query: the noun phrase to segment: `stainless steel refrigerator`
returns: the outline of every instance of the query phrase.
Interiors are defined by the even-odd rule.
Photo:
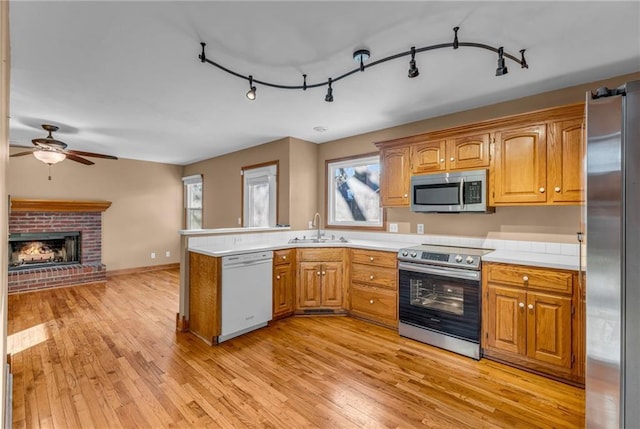
[[[586,428],[640,428],[640,81],[634,81],[615,89],[601,88],[587,95],[587,184],[586,229]]]

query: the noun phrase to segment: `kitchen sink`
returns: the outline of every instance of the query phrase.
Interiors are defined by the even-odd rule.
[[[307,238],[305,237],[301,238],[297,238],[290,239],[289,242],[291,244],[306,244],[315,243],[319,244],[326,243],[346,243],[349,241],[343,237],[337,238],[330,238],[326,237],[316,238]]]

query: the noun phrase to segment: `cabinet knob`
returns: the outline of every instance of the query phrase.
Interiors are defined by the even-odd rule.
[[[525,304],[522,302],[520,302],[519,305],[520,308],[524,308]]]
[[[445,159],[443,158],[439,160],[441,161],[439,162],[444,163],[445,161]]]
[[[317,273],[317,274],[319,277],[321,273],[320,272],[319,270]]]
[[[374,278],[374,276],[372,275],[370,275],[370,280],[373,280]]]
[[[322,271],[322,274],[323,276],[327,274],[326,273],[325,271]]]
[[[527,277],[526,275],[522,277],[522,279],[524,282],[528,282],[529,279],[528,276]]]
[[[370,257],[370,261],[374,261],[374,257]]]
[[[452,157],[450,159],[451,162],[455,161],[455,159],[456,158]]]
[[[374,300],[372,299],[368,302],[370,302],[370,304],[374,304]]]
[[[282,256],[282,259],[285,260],[287,259],[287,256]]]
[[[280,275],[277,275],[276,278],[278,281],[280,279]]]
[[[533,304],[529,304],[528,307],[528,309],[533,310],[534,308]]]
[[[556,193],[559,193],[561,190],[562,189],[558,186],[557,185],[554,189]]]
[[[540,187],[539,190],[540,193],[544,193],[545,192],[545,188],[544,187]]]
[[[409,195],[405,193],[404,196],[404,198],[407,198],[408,196]]]

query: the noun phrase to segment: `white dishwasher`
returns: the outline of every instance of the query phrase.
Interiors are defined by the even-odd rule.
[[[272,318],[272,269],[273,251],[263,251],[222,257],[221,318],[221,334],[218,338],[219,343],[256,329],[266,326]]]

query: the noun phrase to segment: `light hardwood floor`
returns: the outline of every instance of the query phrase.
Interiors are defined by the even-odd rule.
[[[175,315],[178,305],[178,270],[168,270],[108,278],[106,285],[80,286],[9,296],[8,344],[12,353],[14,379],[13,408],[14,427],[99,428],[134,427],[292,428],[305,427],[338,428],[383,428],[582,427],[584,418],[584,390],[485,360],[477,361],[400,337],[393,331],[347,317],[296,317],[277,321],[272,325],[211,348],[191,334],[175,333]]]

